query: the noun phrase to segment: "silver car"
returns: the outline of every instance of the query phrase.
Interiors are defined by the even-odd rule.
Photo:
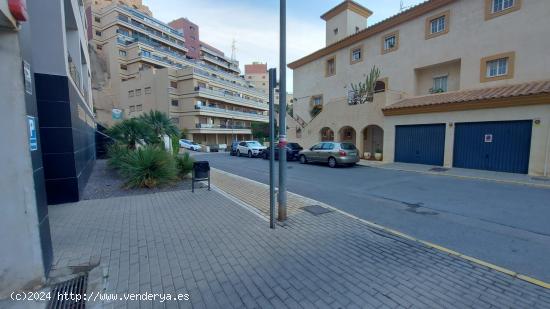
[[[300,163],[305,164],[311,162],[327,163],[329,167],[333,168],[339,165],[354,165],[360,160],[358,152],[354,144],[345,142],[322,142],[311,147],[310,149],[301,151],[299,155],[299,159]]]

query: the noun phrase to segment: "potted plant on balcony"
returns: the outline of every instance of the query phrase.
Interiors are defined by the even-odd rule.
[[[380,76],[380,70],[374,65],[371,70],[367,76],[364,82],[360,82],[357,84],[350,84],[352,90],[353,98],[350,102],[351,105],[362,104],[369,102],[374,102],[374,95],[376,83]]]
[[[375,160],[380,161],[382,160],[382,150],[379,148],[377,148],[375,152]]]
[[[311,110],[310,113],[311,117],[313,118],[315,117],[322,111],[323,107],[323,106],[319,104],[320,105],[314,105]]]

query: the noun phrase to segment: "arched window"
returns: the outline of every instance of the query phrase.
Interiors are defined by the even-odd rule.
[[[385,92],[386,88],[386,85],[384,81],[377,81],[375,87],[375,93],[384,92]]]

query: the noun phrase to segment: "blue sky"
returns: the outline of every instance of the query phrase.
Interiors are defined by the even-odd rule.
[[[200,26],[200,39],[224,51],[227,55],[231,55],[231,48],[232,40],[236,39],[236,58],[240,61],[241,69],[244,73],[244,65],[253,61],[267,62],[269,67],[278,67],[279,11],[279,1],[274,0],[143,0],[144,4],[149,6],[156,18],[166,22],[182,17],[186,17]],[[325,26],[324,21],[320,19],[321,15],[341,2],[341,0],[287,0],[287,63],[296,60],[325,46]],[[355,0],[375,13],[367,20],[370,25],[398,13],[400,6],[400,0]],[[292,71],[287,69],[287,90],[292,91]],[[423,0],[403,0],[405,7],[423,2]]]

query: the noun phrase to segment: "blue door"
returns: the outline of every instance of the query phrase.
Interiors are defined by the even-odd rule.
[[[526,121],[507,121],[464,123],[457,123],[455,127],[455,132],[453,165],[457,167],[515,173],[528,173],[529,159],[531,143],[532,121],[528,120]]]
[[[427,124],[425,125],[408,125],[396,126],[395,145],[395,161],[400,162],[433,165],[442,166],[444,161],[445,139],[445,124]]]

